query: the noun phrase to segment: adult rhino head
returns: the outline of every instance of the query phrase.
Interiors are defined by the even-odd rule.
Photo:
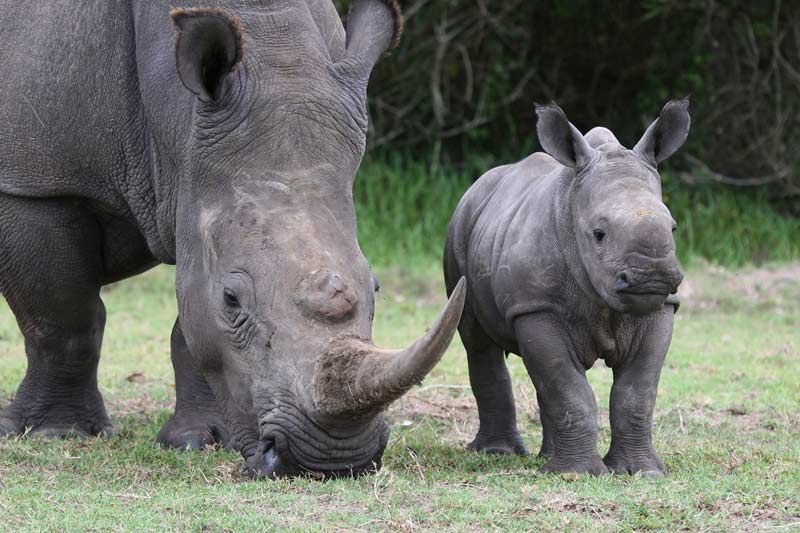
[[[569,122],[563,111],[556,105],[537,106],[537,131],[542,148],[556,160],[570,169],[574,175],[564,215],[570,234],[562,241],[575,244],[567,248],[577,257],[568,265],[578,280],[587,279],[594,290],[588,293],[598,295],[613,310],[624,313],[645,314],[661,308],[669,295],[675,293],[683,278],[675,253],[674,232],[677,224],[662,199],[661,183],[657,165],[677,151],[686,140],[690,125],[689,100],[669,101],[632,150],[624,148],[608,129],[597,127],[584,136]]]
[[[253,8],[235,17],[221,10],[179,9],[171,13],[178,32],[176,59],[181,81],[196,96],[189,162],[184,171],[177,200],[177,287],[181,328],[195,362],[215,394],[250,473],[261,478],[309,472],[352,475],[377,469],[389,434],[381,411],[424,377],[438,361],[451,340],[463,306],[463,289],[454,294],[440,318],[420,340],[403,350],[380,350],[370,341],[376,283],[357,241],[352,185],[364,151],[367,127],[366,88],[373,65],[400,35],[401,17],[395,1],[355,0],[345,32],[331,3],[324,0],[273,0],[267,8]]]

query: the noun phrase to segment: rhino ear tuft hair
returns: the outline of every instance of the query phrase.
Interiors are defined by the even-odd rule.
[[[594,150],[575,126],[570,123],[562,109],[554,103],[548,104],[536,104],[537,124],[537,132],[540,143],[544,151],[565,166],[578,169],[584,166],[593,158]]]
[[[657,165],[672,155],[684,144],[689,132],[691,121],[689,110],[689,98],[677,100],[672,100],[665,105],[660,115],[648,128],[634,148],[635,151]]]
[[[184,86],[203,101],[212,101],[218,99],[225,79],[239,62],[242,55],[242,31],[238,20],[219,9],[174,9],[169,13],[178,32],[176,47],[176,64],[179,76]]]
[[[396,47],[399,43],[404,24],[402,12],[397,0],[354,0],[348,16],[346,32],[346,54],[344,62],[355,75],[367,80],[374,66],[383,54]]]

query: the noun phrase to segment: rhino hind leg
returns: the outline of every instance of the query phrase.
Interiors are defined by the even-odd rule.
[[[495,454],[506,454],[527,455],[527,450],[518,432],[516,421],[516,411],[510,376],[505,361],[503,350],[492,341],[481,328],[468,306],[464,310],[459,330],[467,353],[471,388],[475,397],[479,412],[480,427],[475,439],[466,446],[469,450]]]
[[[27,434],[59,438],[74,436],[82,437],[112,433],[112,426],[97,386],[97,371],[105,321],[105,309],[99,295],[102,274],[101,231],[93,216],[78,205],[68,201],[20,199],[0,194],[0,288],[15,316],[25,339],[25,349],[28,361],[27,370],[13,400],[0,415],[0,435]]]
[[[176,404],[175,413],[160,430],[157,439],[162,446],[185,450],[201,450],[211,446],[221,446],[231,449],[237,449],[236,444],[230,436],[213,392],[205,380],[195,367],[178,321],[175,322],[171,339],[171,356],[175,373],[176,393]]]

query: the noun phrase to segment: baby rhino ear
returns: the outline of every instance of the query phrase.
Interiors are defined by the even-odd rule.
[[[659,117],[650,125],[641,139],[633,149],[653,163],[658,164],[672,155],[684,144],[689,132],[691,120],[688,110],[689,104],[689,99],[683,99],[669,101],[664,107]]]
[[[544,151],[566,167],[579,168],[591,161],[594,151],[577,128],[569,122],[563,110],[555,103],[544,105],[536,104],[536,111],[538,119],[537,130],[539,141]]]

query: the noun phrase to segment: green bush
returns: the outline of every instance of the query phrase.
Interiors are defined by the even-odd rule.
[[[475,153],[523,153],[534,141],[533,101],[556,100],[583,132],[596,125],[609,126],[626,146],[633,144],[669,98],[692,95],[693,129],[687,146],[671,164],[693,181],[766,184],[770,197],[786,199],[800,211],[800,137],[800,2],[781,1],[629,0],[407,0],[402,2],[407,18],[403,43],[374,73],[370,88],[371,146],[410,150],[417,154],[445,153],[458,160]],[[338,1],[341,10],[350,2]]]

